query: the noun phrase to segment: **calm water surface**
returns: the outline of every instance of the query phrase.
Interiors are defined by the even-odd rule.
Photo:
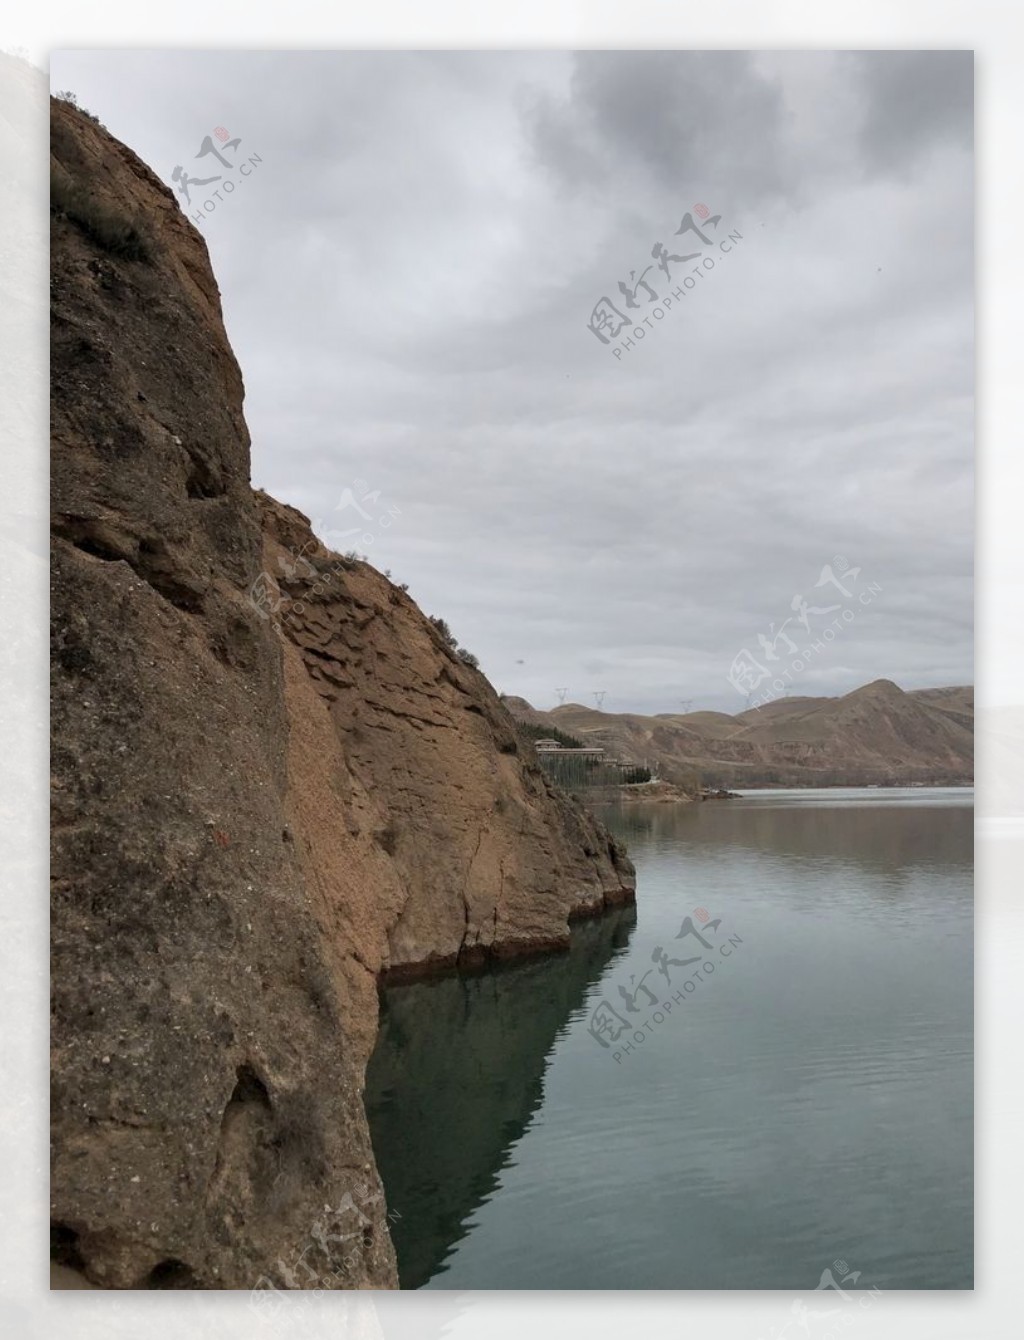
[[[388,992],[366,1092],[372,1132],[390,1209],[403,1286],[461,1289],[532,1288],[812,1289],[837,1257],[861,1272],[860,1287],[962,1289],[972,1286],[972,790],[769,791],[692,806],[630,806],[601,816],[627,841],[638,875],[638,906],[577,927],[570,952],[487,974],[398,987]],[[709,949],[682,928],[687,915]]]

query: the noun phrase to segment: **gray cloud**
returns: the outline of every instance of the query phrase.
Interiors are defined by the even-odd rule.
[[[857,53],[853,56],[864,90],[861,142],[866,161],[879,169],[894,170],[910,167],[934,145],[957,143],[969,150],[973,141],[973,53],[969,51],[898,51]]]
[[[609,204],[644,177],[676,183],[729,179],[743,182],[748,198],[784,191],[792,184],[794,166],[781,150],[786,110],[781,82],[758,68],[752,54],[730,51],[704,53],[592,51],[577,55],[567,98],[550,95],[538,102],[533,130],[537,156],[574,188],[588,181],[608,193]]]
[[[92,52],[54,54],[53,86],[70,88],[167,181],[218,123],[263,162],[202,224],[223,295],[228,331],[245,375],[255,483],[306,511],[325,532],[354,524],[336,505],[343,489],[362,478],[399,512],[356,546],[394,574],[429,613],[443,614],[498,687],[549,706],[561,684],[578,700],[607,688],[606,709],[672,710],[680,698],[733,711],[743,704],[724,677],[735,654],[790,614],[790,601],[838,554],[884,589],[792,691],[841,692],[883,674],[908,687],[971,680],[973,362],[970,57],[959,53],[296,53]],[[619,360],[586,329],[595,302],[645,266],[661,298],[678,288],[688,267],[665,282],[650,254],[656,240],[673,250],[681,216],[701,200],[743,239]]]

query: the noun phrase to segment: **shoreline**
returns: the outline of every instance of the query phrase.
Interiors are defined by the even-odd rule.
[[[572,928],[578,923],[598,919],[606,914],[636,903],[636,890],[624,885],[615,890],[605,891],[600,902],[581,903],[569,911],[565,936],[523,938],[486,945],[474,945],[453,954],[430,956],[425,959],[384,967],[376,974],[377,992],[394,986],[460,974],[476,976],[527,959],[565,952],[570,948]]]

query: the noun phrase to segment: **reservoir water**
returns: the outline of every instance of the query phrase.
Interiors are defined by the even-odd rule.
[[[973,1279],[972,958],[973,791],[966,789],[770,791],[692,805],[627,805],[601,816],[626,841],[637,869],[637,906],[575,927],[571,951],[474,976],[446,978],[389,989],[367,1083],[367,1106],[404,1287],[456,1289],[811,1289],[845,1265],[850,1288],[965,1289]]]

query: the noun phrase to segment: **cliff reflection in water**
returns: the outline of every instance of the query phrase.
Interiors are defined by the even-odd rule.
[[[970,870],[974,816],[971,789],[950,789],[946,791],[880,790],[817,792],[764,792],[755,797],[715,800],[698,805],[636,805],[617,808],[594,807],[602,821],[628,845],[641,839],[652,848],[672,849],[682,840],[692,858],[702,853],[716,854],[724,850],[745,850],[760,858],[830,859],[855,863],[871,872],[932,868]],[[936,808],[943,809],[944,823],[936,824]]]
[[[400,1216],[391,1223],[402,1288],[418,1288],[435,1275],[453,1245],[466,1235],[468,1218],[494,1191],[512,1145],[523,1135],[541,1102],[547,1058],[558,1036],[616,952],[626,947],[636,921],[635,908],[625,907],[574,926],[570,951],[497,967],[478,975],[451,976],[388,988],[383,996],[379,1037],[368,1068],[365,1100],[374,1148],[390,1211]]]

